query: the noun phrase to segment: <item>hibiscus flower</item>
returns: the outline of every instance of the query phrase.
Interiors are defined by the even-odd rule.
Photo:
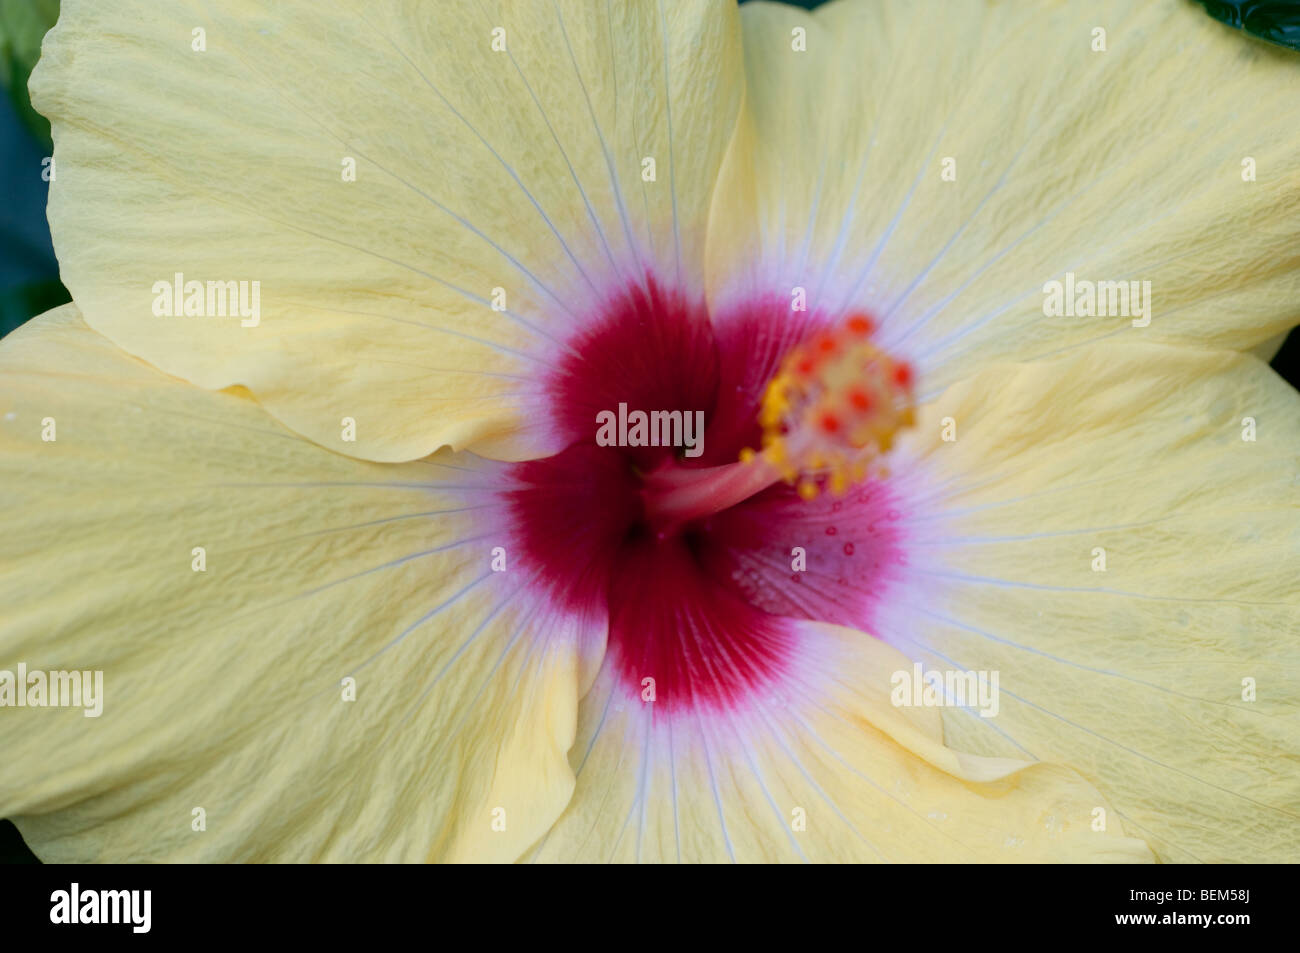
[[[67,0],[30,85],[56,141],[49,217],[70,305],[37,318],[0,343],[0,669],[103,672],[102,712],[29,706],[0,713],[0,807],[44,860],[1212,861],[1293,857],[1297,848],[1297,396],[1261,360],[1298,318],[1300,243],[1296,62],[1178,3],[831,3],[817,10],[696,0],[482,3]],[[703,421],[692,445],[652,446],[624,426],[635,411]]]

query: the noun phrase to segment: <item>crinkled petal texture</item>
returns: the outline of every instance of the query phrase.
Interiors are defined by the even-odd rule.
[[[974,757],[944,746],[938,709],[897,707],[891,703],[891,681],[897,672],[911,673],[911,662],[898,651],[864,633],[836,626],[785,619],[782,625],[799,659],[798,667],[746,705],[722,710],[661,713],[664,698],[630,694],[607,667],[584,702],[573,756],[578,785],[568,811],[531,856],[538,861],[747,862],[1045,862],[1144,862],[1152,858],[1144,842],[1120,834],[1117,826],[1094,830],[1094,812],[1109,806],[1095,788],[1072,770],[1022,759]],[[683,612],[677,620],[684,642],[710,638],[701,617]],[[722,650],[709,661],[710,667],[736,665]],[[712,673],[700,671],[695,678],[707,682]]]
[[[1000,672],[1000,712],[994,719],[948,710],[944,721],[949,742],[980,754],[1059,760],[1081,771],[1114,802],[1125,831],[1146,840],[1166,862],[1285,861],[1300,854],[1300,592],[1295,579],[1300,547],[1300,396],[1253,355],[1133,344],[1089,347],[1070,359],[990,370],[950,389],[922,414],[914,439],[900,449],[936,489],[902,521],[909,548],[909,586],[881,601],[878,634],[930,668]]]
[[[717,170],[734,129],[743,87],[738,16],[732,2],[504,2],[395,0],[339,5],[306,0],[246,0],[198,5],[152,0],[67,0],[31,84],[36,106],[53,120],[56,170],[48,212],[63,277],[89,324],[137,356],[207,389],[243,384],[280,421],[323,445],[376,461],[414,460],[447,444],[515,460],[560,450],[560,436],[526,407],[575,328],[616,290],[649,274],[702,298],[704,229]],[[238,316],[228,294],[226,282],[246,282]],[[355,441],[341,440],[343,417],[355,421]]]
[[[747,100],[734,145],[724,164],[712,211],[708,257],[710,307],[721,316],[759,289],[833,317],[851,309],[868,309],[881,321],[883,345],[917,362],[928,394],[992,361],[1036,359],[1105,337],[1247,349],[1295,325],[1300,309],[1300,140],[1293,121],[1300,80],[1293,53],[1246,40],[1191,4],[1122,0],[1095,3],[845,2],[809,11],[761,2],[742,7]],[[1079,282],[1111,282],[1089,306],[1082,284],[1058,312],[1048,284],[1060,281],[1063,300],[1068,272]]]
[[[156,371],[87,327],[71,305],[33,320],[0,344],[0,480],[5,486],[0,543],[0,670],[103,671],[102,714],[89,718],[78,708],[6,707],[0,717],[0,816],[12,816],[34,851],[45,860],[511,860],[543,835],[569,798],[574,781],[565,756],[573,741],[585,657],[600,652],[606,621],[563,614],[524,592],[517,574],[493,572],[502,534],[492,517],[499,466],[462,455],[393,466],[363,462],[322,449],[283,429],[243,393],[206,391]]]

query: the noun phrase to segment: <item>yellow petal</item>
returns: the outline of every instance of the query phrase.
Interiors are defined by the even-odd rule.
[[[0,523],[0,670],[102,672],[101,714],[92,718],[75,708],[5,708],[0,715],[0,815],[12,817],[38,857],[53,861],[513,859],[547,829],[568,799],[574,781],[565,757],[575,731],[579,651],[599,651],[604,629],[578,630],[522,591],[517,565],[493,572],[493,548],[504,543],[491,506],[495,464],[446,454],[409,464],[381,465],[333,454],[283,430],[246,395],[203,391],[122,353],[67,306],[29,322],[0,343],[0,481],[5,487]],[[346,678],[355,679],[355,701],[346,700]]]
[[[977,752],[1061,761],[1079,770],[1115,803],[1125,830],[1148,841],[1165,861],[1282,861],[1300,853],[1300,641],[1300,597],[1296,569],[1300,548],[1300,396],[1253,355],[1118,343],[1087,348],[1056,362],[993,369],[951,388],[924,411],[915,434],[898,451],[933,489],[903,517],[912,583],[882,600],[881,636],[930,666],[1000,671],[1001,713],[991,720],[953,713],[946,720],[949,741]],[[940,439],[944,417],[955,423],[955,442]]]
[[[1015,759],[974,757],[944,746],[937,709],[895,707],[890,699],[892,675],[912,668],[904,655],[866,634],[838,626],[791,621],[798,634],[801,672],[740,712],[659,715],[654,703],[628,694],[608,665],[583,703],[572,760],[578,784],[566,813],[530,856],[537,861],[750,862],[807,861],[882,862],[1148,861],[1151,854],[1139,840],[1092,829],[1093,811],[1109,806],[1085,780],[1063,767]]]
[[[895,3],[846,0],[810,12],[761,2],[742,7],[748,102],[712,208],[708,252],[711,308],[718,314],[762,291],[789,299],[801,287],[810,311],[870,310],[882,321],[881,343],[916,362],[929,393],[991,361],[1038,359],[1103,337],[1247,349],[1293,326],[1300,285],[1300,138],[1293,115],[1300,88],[1294,54],[1245,39],[1192,4],[1120,2],[1039,4]],[[1104,286],[1088,317],[1083,282],[1137,282],[1141,300]],[[1067,273],[1074,274],[1073,310],[1055,315],[1051,281],[1066,295]]]
[[[742,85],[738,17],[731,3],[584,3],[381,2],[356,5],[238,0],[203,8],[154,0],[67,0],[31,84],[37,107],[53,120],[56,149],[49,217],[63,277],[90,324],[132,353],[207,389],[243,384],[288,427],[340,452],[385,461],[416,459],[446,444],[516,460],[556,449],[544,416],[525,411],[567,338],[598,312],[606,296],[649,273],[703,296],[702,251],[708,199],[738,111]],[[259,282],[257,317],[157,316],[178,273],[187,281],[210,282],[245,282],[250,316],[253,282]],[[342,417],[356,420],[356,441],[339,441]]]

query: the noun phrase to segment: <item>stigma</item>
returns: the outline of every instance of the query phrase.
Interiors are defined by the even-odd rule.
[[[704,468],[686,468],[671,462],[644,476],[642,497],[649,523],[663,536],[687,522],[720,512],[781,481],[794,486],[801,497],[809,501],[824,493],[841,497],[854,485],[884,474],[884,459],[900,430],[914,425],[914,376],[910,365],[887,354],[872,341],[875,326],[868,316],[855,313],[836,326],[819,332],[787,353],[764,391],[759,408],[761,447],[742,449],[738,463]]]
[[[871,340],[876,326],[866,315],[855,314],[833,329],[823,331],[788,353],[765,390],[758,419],[763,431],[761,451],[743,450],[740,460],[773,469],[805,499],[812,499],[825,491],[837,497],[872,475],[884,475],[882,458],[890,450],[899,431],[915,424],[912,366],[887,354]]]

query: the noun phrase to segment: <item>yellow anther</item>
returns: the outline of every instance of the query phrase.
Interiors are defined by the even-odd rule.
[[[842,495],[850,485],[866,478],[871,463],[890,450],[899,430],[914,424],[911,367],[893,358],[869,341],[874,326],[864,316],[854,315],[834,330],[821,333],[790,351],[765,390],[759,414],[764,459],[776,467],[788,483],[798,481],[798,492],[806,499],[815,498],[825,486],[833,495]]]

